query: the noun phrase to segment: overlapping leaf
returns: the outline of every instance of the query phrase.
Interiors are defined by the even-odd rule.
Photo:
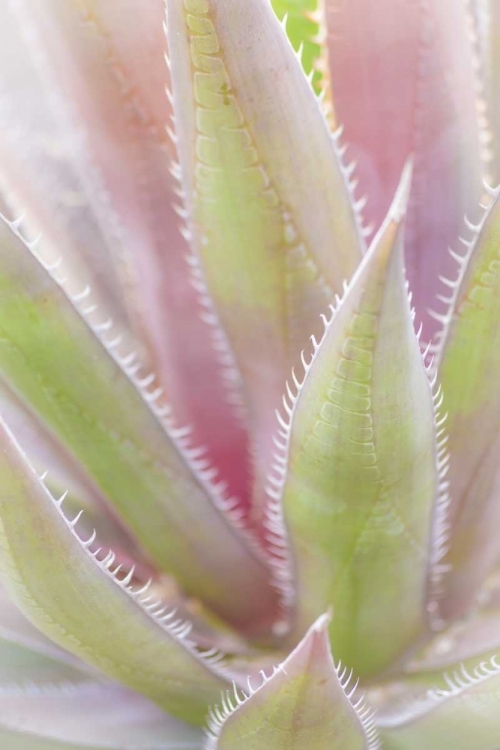
[[[295,638],[306,630],[307,623],[326,607],[333,606],[335,615],[330,631],[337,656],[364,676],[384,669],[418,639],[427,627],[426,607],[430,593],[429,566],[439,552],[443,508],[439,496],[439,475],[444,466],[444,457],[437,459],[434,399],[414,331],[403,270],[403,215],[410,180],[407,169],[390,213],[337,310],[325,324],[324,337],[315,350],[304,380],[285,402],[287,416],[282,422],[275,473],[271,480],[270,495],[276,499],[270,513],[279,515],[279,502],[283,503],[284,526],[289,535],[294,603],[292,611]]]
[[[228,694],[221,709],[216,709],[213,713],[210,736],[205,750],[301,750],[307,746],[318,750],[376,750],[379,746],[372,713],[360,695],[355,695],[356,686],[350,685],[350,676],[345,668],[335,667],[330,650],[328,636],[328,616],[322,616],[312,627],[283,664],[276,668],[270,678],[265,677],[259,689],[250,688],[248,695],[243,696],[237,692],[232,696]]]
[[[12,230],[3,220],[0,229],[0,373],[12,389],[36,411],[75,455],[159,568],[174,573],[187,592],[202,598],[229,621],[249,629],[271,616],[272,595],[264,562],[222,511],[230,504],[197,450],[187,449],[185,432],[168,425],[169,408],[160,402],[161,390],[153,386],[153,375],[140,379],[133,354],[120,355],[119,340],[108,331],[110,321],[100,319],[95,327],[108,342],[107,350],[61,289]],[[92,313],[85,291],[78,294],[88,316]]]
[[[2,427],[0,518],[0,574],[7,591],[24,614],[46,635],[72,653],[128,686],[148,696],[174,715],[199,723],[203,722],[206,704],[214,700],[225,683],[223,671],[209,659],[200,657],[188,637],[189,626],[175,619],[175,615],[147,593],[147,587],[139,591],[130,587],[132,572],[118,578],[118,570],[113,569],[114,555],[110,553],[101,557],[93,545],[95,535],[81,541],[76,528],[77,519],[66,519],[61,502],[55,500],[41,483],[6,428]]]
[[[437,345],[439,372],[445,397],[444,408],[448,414],[447,425],[451,458],[450,489],[453,504],[451,508],[452,536],[448,562],[452,569],[448,578],[448,592],[445,609],[448,616],[461,613],[473,602],[476,591],[499,558],[496,528],[500,518],[498,499],[498,463],[500,412],[500,397],[497,385],[500,372],[500,203],[496,192],[479,225],[471,228],[473,236],[462,256],[454,256],[458,259],[456,275],[446,282],[447,291],[443,298],[446,304],[441,319],[443,326]]]
[[[49,685],[42,691],[20,686],[0,687],[0,740],[5,750],[180,750],[200,750],[202,746],[202,733],[171,718],[140,697],[113,685],[102,685],[90,682],[84,685],[76,686],[64,683]]]
[[[349,175],[342,171],[325,119],[294,52],[267,0],[245,3],[169,0],[167,22],[181,178],[192,245],[199,260],[200,293],[205,285],[215,304],[207,313],[215,328],[222,326],[228,339],[227,357],[233,356],[234,382],[242,381],[260,470],[265,463],[270,444],[273,415],[287,372],[310,333],[317,328],[318,315],[340,287],[344,278],[352,274],[361,256],[362,239],[346,183]]]
[[[201,444],[209,441],[212,454],[237,492],[246,484],[233,467],[245,463],[244,435],[229,407],[207,324],[201,317],[202,310],[191,282],[191,270],[185,258],[187,248],[174,207],[178,199],[170,167],[173,148],[168,131],[171,108],[165,93],[169,72],[165,63],[164,0],[145,0],[138,14],[136,0],[76,0],[49,0],[42,5],[20,0],[4,3],[0,11],[0,126],[2,130],[0,184],[16,217],[29,206],[28,222],[34,234],[43,233],[41,249],[48,261],[63,250],[72,271],[92,284],[94,295],[118,323],[133,328],[183,421],[193,424]],[[205,378],[196,377],[203,370]]]
[[[437,673],[427,673],[422,677],[409,678],[395,687],[392,706],[380,710],[379,723],[384,748],[388,750],[421,750],[425,748],[438,748],[451,747],[455,750],[497,750],[500,733],[500,713],[498,709],[498,694],[500,683],[500,655],[498,651],[485,653],[473,660],[452,665],[444,675]]]
[[[336,113],[345,130],[352,158],[357,160],[361,188],[369,197],[365,218],[377,227],[386,213],[408,153],[415,153],[414,176],[405,239],[407,271],[419,320],[425,319],[428,337],[433,329],[433,321],[426,315],[427,308],[432,306],[439,287],[438,274],[448,275],[454,265],[446,252],[459,233],[464,213],[473,212],[481,195],[481,181],[485,171],[478,85],[474,62],[467,3],[444,0],[425,2],[395,2],[391,0],[351,0],[344,2],[328,0],[330,32],[330,55]]]

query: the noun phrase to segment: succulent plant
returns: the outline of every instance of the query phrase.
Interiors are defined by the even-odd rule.
[[[4,750],[264,750],[423,750],[498,750],[500,746],[500,569],[498,475],[500,404],[500,206],[497,102],[500,5],[496,0],[403,0],[165,0],[15,0],[5,0],[0,11],[0,441],[0,742]]]

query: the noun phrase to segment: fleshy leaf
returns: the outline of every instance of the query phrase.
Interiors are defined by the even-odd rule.
[[[320,344],[315,343],[311,362],[305,364],[306,374],[296,393],[290,389],[277,443],[279,450],[269,492],[274,501],[269,510],[271,530],[279,534],[279,505],[282,501],[285,528],[288,533],[293,574],[292,589],[293,637],[300,636],[321,610],[333,605],[332,642],[339,658],[361,675],[372,675],[393,663],[427,628],[426,602],[431,593],[429,573],[439,555],[444,498],[439,498],[439,475],[444,459],[437,461],[435,402],[440,394],[433,393],[414,331],[403,268],[403,218],[410,177],[407,167],[389,215],[336,311],[332,312]]]
[[[379,709],[378,723],[383,741],[383,747],[389,750],[441,750],[446,747],[455,750],[497,750],[500,733],[500,654],[489,652],[472,661],[456,663],[443,675],[427,673],[398,686],[389,706]]]
[[[478,226],[469,225],[472,240],[464,240],[467,246],[463,255],[456,255],[458,270],[451,280],[445,280],[444,313],[437,315],[444,326],[437,340],[437,359],[444,396],[444,410],[448,415],[447,426],[451,459],[450,482],[452,534],[447,562],[451,567],[447,580],[447,594],[443,609],[446,616],[459,614],[472,604],[479,587],[499,559],[497,528],[500,521],[498,457],[500,449],[498,434],[500,423],[500,396],[497,385],[500,369],[500,330],[498,324],[500,313],[500,200],[496,191]]]
[[[169,407],[162,402],[161,388],[155,387],[153,374],[142,375],[134,353],[121,354],[120,341],[110,330],[112,321],[99,319],[88,299],[88,287],[73,296],[88,319],[86,323],[58,284],[6,223],[0,222],[0,374],[14,391],[33,408],[75,455],[159,568],[175,575],[186,592],[199,597],[231,623],[246,629],[262,626],[262,616],[268,619],[274,596],[268,583],[268,572],[257,551],[229,518],[230,501],[221,485],[215,483],[214,473],[197,449],[190,448],[185,429],[173,427]]]
[[[212,295],[215,307],[207,313],[215,328],[222,325],[229,347],[226,356],[233,361],[234,380],[242,379],[260,469],[267,459],[274,412],[289,368],[311,332],[318,328],[319,314],[358,265],[362,244],[357,214],[349,195],[347,171],[343,171],[323,114],[282,27],[267,0],[239,3],[221,0],[167,0],[167,26],[181,179],[192,246],[199,261],[199,293]]]
[[[245,484],[245,436],[227,400],[226,390],[211,340],[210,331],[191,281],[191,269],[186,260],[187,248],[175,209],[176,183],[169,170],[174,148],[168,131],[171,106],[165,93],[169,78],[165,61],[164,0],[146,0],[137,14],[137,0],[77,0],[47,0],[43,6],[22,0],[3,4],[0,13],[0,126],[2,131],[0,177],[12,205],[8,214],[26,212],[32,234],[43,233],[40,249],[47,261],[62,248],[75,273],[92,284],[94,296],[117,322],[133,328],[181,420],[193,425],[197,443],[209,445],[211,456],[231,484],[232,492],[241,492]]]
[[[223,698],[223,707],[213,710],[207,750],[302,750],[307,747],[317,750],[376,750],[379,746],[372,713],[360,695],[355,696],[356,686],[350,685],[352,674],[348,674],[346,669],[334,664],[328,640],[328,616],[321,616],[290,655],[268,679],[264,674],[260,688],[254,689],[249,680],[249,693],[242,695],[237,691]]]
[[[65,518],[61,500],[55,500],[41,482],[7,429],[3,425],[1,436],[0,470],[1,482],[0,505],[0,575],[6,590],[28,619],[57,644],[131,688],[143,693],[174,715],[194,723],[203,721],[207,703],[214,700],[225,684],[224,670],[211,659],[203,658],[188,637],[190,628],[186,623],[175,619],[175,614],[146,592],[148,586],[137,589],[130,586],[133,570],[120,578],[113,565],[115,558],[111,552],[103,556],[100,549],[94,549],[95,534],[85,541],[79,537],[76,527],[79,515],[73,521]]]
[[[312,76],[312,84],[316,93],[322,97],[327,106],[329,121],[331,125],[335,124],[333,111],[327,38],[326,11],[324,0],[272,0],[273,7],[277,15],[286,25],[287,34],[295,50],[300,54],[304,71],[308,76]]]
[[[482,136],[478,113],[478,97],[466,3],[449,0],[432,0],[428,2],[395,2],[391,0],[351,0],[343,2],[327,0],[333,91],[337,118],[344,127],[349,144],[349,153],[358,163],[357,173],[362,191],[370,197],[364,217],[376,226],[383,220],[395,190],[407,154],[412,151],[415,156],[412,193],[408,210],[405,245],[407,273],[417,313],[417,321],[424,320],[427,341],[435,324],[427,314],[439,287],[438,274],[448,274],[454,265],[447,253],[447,247],[455,242],[465,213],[474,211],[481,196],[481,181],[484,175]]]
[[[43,690],[36,690],[30,687],[0,688],[0,739],[2,750],[83,750],[195,750],[202,748],[202,736],[200,732],[173,719],[142,698],[118,687],[89,683],[80,687],[62,683],[48,686]]]

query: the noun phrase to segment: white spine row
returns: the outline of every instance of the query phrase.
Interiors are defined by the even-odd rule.
[[[354,176],[357,165],[356,161],[346,162],[346,154],[349,147],[347,143],[342,143],[343,126],[339,126],[331,135],[332,145],[343,180],[346,191],[349,197],[351,208],[358,232],[359,243],[363,253],[367,250],[367,239],[373,235],[374,227],[370,225],[364,225],[363,211],[367,204],[367,195],[357,199],[354,194],[360,182]],[[288,14],[285,15],[280,23],[284,34],[300,65],[302,68],[303,44],[299,46],[298,50],[294,49],[287,32]],[[326,90],[318,95],[313,91],[317,104],[326,128],[330,130],[328,119],[329,114],[324,101]],[[315,71],[315,69],[306,77],[312,89],[312,81]]]
[[[79,292],[75,294],[68,289],[65,277],[61,274],[62,258],[51,264],[47,264],[36,252],[40,237],[28,243],[19,230],[23,217],[11,222],[0,214],[0,219],[6,223],[46,271],[94,334],[107,353],[137,390],[149,412],[153,415],[165,434],[185,463],[196,481],[201,485],[214,507],[219,511],[222,517],[254,553],[264,560],[260,544],[247,526],[239,499],[227,493],[227,483],[223,480],[218,479],[219,473],[206,457],[207,449],[203,446],[193,446],[191,439],[192,428],[188,426],[179,426],[174,418],[171,407],[163,397],[163,389],[157,385],[158,379],[154,372],[144,371],[139,355],[135,350],[128,350],[124,353],[120,350],[125,338],[121,333],[115,334],[113,320],[107,316],[104,320],[96,320],[99,316],[99,307],[91,302],[91,289],[88,284]]]
[[[221,704],[213,707],[209,710],[206,750],[217,750],[218,742],[227,721],[250,701],[252,697],[273,681],[278,675],[286,675],[286,661],[275,667],[269,677],[262,669],[260,672],[261,682],[255,689],[252,685],[249,677],[247,681],[247,691],[240,689],[233,682],[233,690],[224,692],[221,697]],[[353,673],[339,662],[335,667],[338,683],[346,698],[352,708],[364,731],[366,742],[366,750],[377,750],[381,747],[373,708],[369,706],[364,696],[358,694],[358,681],[353,681]]]
[[[278,426],[276,435],[273,439],[276,449],[268,476],[266,489],[267,499],[265,511],[265,526],[268,532],[267,539],[271,555],[270,562],[274,578],[273,582],[281,597],[282,607],[286,616],[290,615],[295,602],[294,572],[293,555],[289,545],[286,525],[283,515],[283,494],[286,483],[292,428],[295,410],[301,392],[309,371],[341,305],[351,286],[345,282],[342,299],[336,294],[335,305],[329,306],[329,317],[321,315],[324,329],[320,343],[311,335],[311,350],[307,355],[303,350],[301,357],[303,371],[300,378],[292,369],[292,382],[287,382],[285,388],[286,392],[282,398],[284,409],[276,411]]]
[[[481,203],[483,214],[479,221],[474,224],[468,218],[464,217],[465,226],[471,233],[472,237],[468,239],[460,236],[459,240],[466,250],[461,254],[456,252],[452,249],[448,250],[452,258],[456,261],[458,269],[457,278],[449,279],[443,276],[438,277],[447,291],[447,295],[441,294],[437,298],[445,307],[444,312],[430,310],[429,314],[440,324],[441,328],[437,333],[429,348],[430,353],[434,355],[436,368],[439,368],[444,349],[446,345],[457,303],[461,287],[478,242],[481,233],[486,221],[490,215],[500,194],[500,186],[494,189],[485,182],[484,189],[490,200],[488,205]]]
[[[379,713],[378,720],[378,726],[385,728],[397,728],[415,721],[423,717],[430,712],[438,709],[440,705],[456,698],[464,697],[471,690],[490,681],[500,677],[500,655],[497,654],[481,662],[474,667],[466,667],[463,662],[451,673],[444,673],[442,677],[446,684],[446,688],[439,687],[428,689],[423,695],[416,699],[406,698],[394,704],[385,711]]]
[[[178,149],[178,142],[176,118],[174,112],[174,97],[168,86],[165,93],[172,107],[171,124],[165,129],[177,156],[176,160],[172,160],[170,166],[170,173],[175,182],[174,192],[180,202],[172,205],[180,220],[180,232],[187,244],[187,250],[185,258],[189,269],[191,285],[197,293],[201,319],[209,328],[212,345],[220,370],[221,380],[225,390],[227,400],[240,424],[246,428],[248,424],[248,419],[244,397],[244,389],[241,375],[229,341],[217,313],[212,299],[209,293],[201,263],[194,250],[194,233],[190,226],[191,219],[186,193],[183,182],[183,174]],[[165,55],[166,65],[170,71],[169,55]],[[167,26],[165,21],[164,26],[165,39],[167,39]]]
[[[47,494],[72,536],[100,571],[137,605],[146,616],[172,639],[179,643],[197,660],[201,662],[215,674],[224,679],[228,679],[229,675],[221,665],[222,655],[219,651],[213,649],[206,651],[199,650],[193,640],[189,638],[192,628],[192,624],[184,619],[176,617],[177,610],[167,605],[159,598],[150,594],[149,590],[152,584],[151,579],[136,588],[132,583],[135,571],[134,565],[120,577],[122,570],[122,564],[115,566],[116,556],[114,552],[110,550],[103,552],[102,548],[96,544],[97,536],[95,528],[87,539],[83,539],[77,532],[78,523],[83,515],[83,511],[79,511],[73,519],[68,519],[63,510],[63,504],[68,492],[63,493],[59,498],[55,498],[44,483],[45,474],[38,476],[33,472],[40,485],[40,490]]]

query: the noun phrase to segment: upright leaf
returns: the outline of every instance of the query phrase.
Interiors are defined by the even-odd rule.
[[[171,173],[174,148],[169,134],[171,106],[165,91],[170,77],[165,63],[164,0],[144,0],[138,13],[136,0],[48,0],[42,4],[21,0],[3,3],[0,9],[0,184],[6,189],[14,216],[25,211],[33,234],[43,233],[41,250],[48,255],[64,251],[67,262],[76,265],[115,320],[133,329],[182,420],[193,424],[199,444],[209,444],[215,458],[236,492],[245,486],[245,470],[234,471],[246,462],[244,434],[229,404],[209,326],[202,318],[203,309],[191,284],[191,268],[186,261],[187,247],[175,209],[177,182]]]
[[[223,486],[214,482],[214,473],[198,450],[187,446],[186,430],[173,427],[169,406],[161,401],[162,393],[151,374],[142,376],[134,353],[122,354],[120,339],[109,330],[110,322],[96,314],[88,298],[88,287],[75,296],[89,321],[94,320],[94,332],[55,281],[13,230],[2,220],[0,227],[0,377],[40,416],[82,464],[159,569],[174,574],[187,593],[200,598],[227,620],[245,629],[259,628],[269,621],[273,604],[266,566],[227,513],[232,504]]]
[[[317,323],[318,317],[347,276],[351,276],[361,256],[362,244],[347,184],[347,173],[342,170],[325,119],[288,39],[267,0],[244,3],[216,0],[167,0],[167,25],[179,156],[192,246],[199,260],[200,293],[209,293],[215,302],[210,317],[215,327],[222,324],[234,359],[235,378],[241,376],[261,471],[269,451],[273,414],[290,366]]]
[[[323,616],[315,623],[292,653],[274,672],[270,678],[264,676],[260,688],[254,689],[249,682],[249,694],[242,695],[236,691],[223,699],[223,708],[213,710],[207,750],[302,750],[309,747],[319,750],[376,750],[379,746],[372,713],[359,695],[354,696],[356,686],[352,686],[346,669],[334,665],[328,641],[328,617]]]
[[[332,642],[339,658],[361,675],[372,675],[389,666],[427,629],[426,603],[430,594],[429,570],[438,555],[442,501],[435,512],[439,489],[434,397],[414,332],[403,267],[403,218],[410,178],[407,168],[390,213],[336,311],[332,312],[320,344],[315,343],[314,354],[296,394],[290,390],[278,443],[279,451],[269,491],[276,504],[282,503],[285,531],[288,535],[293,576],[293,637],[301,636],[310,620],[326,608],[333,605]]]
[[[273,0],[272,4],[275,11],[284,24],[292,45],[299,55],[305,72],[311,79],[314,90],[322,98],[326,105],[329,123],[335,126],[330,76],[330,69],[327,38],[327,30],[325,0]]]
[[[463,256],[458,256],[458,274],[446,282],[445,311],[441,317],[443,328],[438,339],[438,364],[444,395],[444,408],[448,415],[447,425],[451,458],[450,486],[452,535],[448,562],[451,567],[447,586],[446,615],[457,615],[472,604],[480,584],[499,560],[497,529],[500,519],[498,458],[500,451],[499,429],[500,425],[500,396],[497,385],[500,372],[500,331],[498,323],[500,316],[500,201],[497,190],[479,225],[471,229],[473,235]]]
[[[391,0],[351,0],[344,2],[328,0],[330,32],[330,55],[336,112],[339,122],[344,126],[352,157],[358,161],[357,173],[361,188],[369,197],[365,218],[378,227],[388,208],[407,154],[414,153],[414,176],[408,214],[405,244],[407,270],[418,320],[425,320],[427,341],[435,327],[427,312],[439,287],[438,274],[449,274],[453,265],[447,253],[448,246],[455,242],[465,213],[473,212],[481,195],[481,180],[484,173],[482,133],[478,111],[477,84],[465,1],[435,0],[420,2],[395,2]]]

